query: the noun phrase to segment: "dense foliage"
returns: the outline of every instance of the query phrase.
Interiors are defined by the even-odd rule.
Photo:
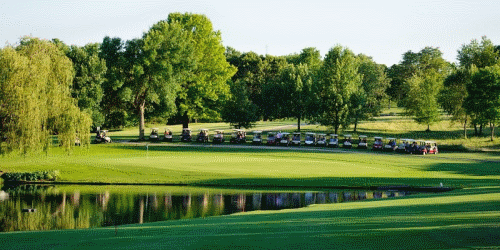
[[[401,62],[390,67],[376,63],[371,57],[361,54],[357,55],[346,47],[336,45],[323,58],[315,47],[304,48],[300,53],[283,56],[259,55],[253,52],[242,53],[230,47],[224,48],[220,31],[213,30],[211,21],[205,15],[173,13],[166,19],[155,24],[139,38],[126,41],[119,38],[105,37],[100,44],[91,43],[81,47],[65,45],[61,40],[43,41],[36,39],[23,39],[17,47],[7,46],[0,51],[0,121],[1,150],[26,152],[46,150],[50,144],[50,136],[57,134],[62,145],[70,149],[77,137],[85,144],[89,142],[89,127],[118,128],[138,124],[140,139],[144,138],[146,121],[182,123],[186,128],[191,120],[214,121],[225,121],[238,128],[250,128],[256,121],[289,118],[297,119],[298,131],[303,121],[315,122],[329,126],[336,132],[354,125],[354,132],[359,122],[369,120],[379,115],[384,107],[392,102],[405,109],[405,114],[421,124],[430,125],[438,121],[443,110],[451,116],[453,121],[462,123],[466,133],[468,126],[474,126],[477,135],[481,135],[483,126],[490,125],[492,132],[500,117],[497,97],[499,54],[500,46],[496,46],[484,36],[480,42],[473,40],[458,51],[459,66],[444,61],[439,48],[427,47],[418,52],[405,52]]]

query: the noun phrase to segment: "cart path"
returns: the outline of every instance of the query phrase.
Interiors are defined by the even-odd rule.
[[[115,141],[118,143],[127,145],[142,146],[146,147],[151,146],[158,147],[156,146],[165,147],[193,147],[216,148],[223,148],[246,149],[252,148],[255,149],[278,150],[287,150],[311,152],[323,152],[340,153],[363,154],[370,154],[385,155],[391,157],[395,157],[405,155],[405,154],[382,152],[375,152],[369,149],[362,151],[355,149],[332,148],[308,146],[274,146],[245,144],[232,144],[226,145],[222,144],[202,143],[193,142],[191,143],[167,143],[157,142],[159,143],[146,142]],[[475,162],[500,163],[500,160],[482,159],[473,159],[461,157],[447,157],[440,153],[441,154],[429,156],[431,155],[422,156],[424,155],[412,155],[407,157],[435,157],[439,159],[456,161],[457,160],[461,160]]]

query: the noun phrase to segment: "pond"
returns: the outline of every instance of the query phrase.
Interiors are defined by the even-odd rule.
[[[270,190],[240,190],[205,188],[177,187],[109,186],[65,186],[24,185],[12,187],[3,187],[0,193],[0,231],[56,230],[67,229],[90,228],[171,220],[186,219],[222,215],[255,210],[273,210],[304,207],[313,204],[351,202],[372,199],[381,199],[408,195],[409,192],[344,190],[294,190],[290,191]]]

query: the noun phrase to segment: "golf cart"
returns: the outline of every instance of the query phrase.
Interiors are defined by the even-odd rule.
[[[225,131],[221,130],[215,130],[215,134],[213,138],[213,141],[211,141],[215,144],[220,144],[224,142],[225,141],[223,132]]]
[[[262,131],[253,131],[253,135],[252,144],[259,145],[263,144],[262,143]]]
[[[280,140],[279,142],[280,146],[289,146],[289,145],[291,141],[290,137],[290,133],[286,132],[284,132],[280,135],[282,135]]]
[[[359,139],[357,148],[360,149],[366,149],[368,148],[367,137],[366,135],[359,135]]]
[[[276,132],[268,132],[267,137],[267,139],[266,144],[269,145],[274,145],[278,144],[276,142]]]
[[[94,142],[97,143],[111,143],[112,141],[110,137],[108,135],[107,137],[108,130],[97,130]]]
[[[374,143],[372,149],[375,150],[381,150],[379,151],[383,150],[383,144],[382,137],[374,137]]]
[[[385,139],[386,142],[384,146],[384,151],[389,152],[394,152],[398,147],[396,143],[396,140],[397,139],[388,137],[388,138]]]
[[[151,133],[149,137],[149,140],[153,142],[157,142],[159,139],[158,128],[152,128],[151,131]]]
[[[173,136],[171,131],[167,128],[165,128],[164,137],[164,141],[171,142],[173,141]]]
[[[316,134],[311,132],[309,132],[305,134],[305,145],[308,146],[315,146],[316,144]]]
[[[399,143],[396,150],[395,151],[399,153],[403,153],[407,151],[408,145],[408,141],[409,139],[404,138],[399,140]]]
[[[407,139],[407,147],[405,148],[405,152],[409,154],[414,154],[418,152],[418,145],[417,141],[416,141],[412,139]]]
[[[437,143],[433,141],[416,141],[419,142],[418,153],[425,155],[426,154],[437,154],[438,152]]]
[[[317,141],[316,146],[323,146],[321,147],[327,146],[326,134],[318,134],[317,137]]]
[[[299,132],[294,132],[292,138],[291,144],[293,145],[300,146],[301,142],[301,133]]]
[[[183,130],[181,134],[181,142],[190,142],[192,141],[191,130],[188,128],[183,128]]]
[[[208,142],[209,138],[209,130],[207,129],[200,129],[200,133],[199,133],[197,138],[197,142],[203,142],[201,143]]]
[[[352,136],[350,134],[346,134],[345,136],[344,134],[343,147],[344,148],[352,148]]]
[[[246,143],[246,132],[244,130],[238,129],[234,129],[236,130],[233,130],[232,136],[229,143],[238,144]]]
[[[339,146],[338,135],[336,134],[330,134],[330,137],[328,143],[328,147],[338,148]]]

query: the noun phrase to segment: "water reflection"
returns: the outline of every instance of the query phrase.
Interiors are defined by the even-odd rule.
[[[369,199],[377,199],[408,195],[404,192],[374,191],[342,191],[336,190],[317,192],[287,192],[263,191],[251,193],[246,192],[227,194],[224,190],[214,191],[213,189],[194,193],[170,193],[167,187],[164,192],[137,194],[117,193],[102,191],[95,193],[82,193],[78,190],[61,192],[52,186],[37,186],[31,185],[12,188],[4,188],[0,193],[0,231],[46,230],[88,228],[169,220],[185,219],[221,215],[254,210],[272,210],[303,207],[312,204],[318,204],[348,202]],[[27,213],[22,211],[27,208],[34,208],[37,212]]]

